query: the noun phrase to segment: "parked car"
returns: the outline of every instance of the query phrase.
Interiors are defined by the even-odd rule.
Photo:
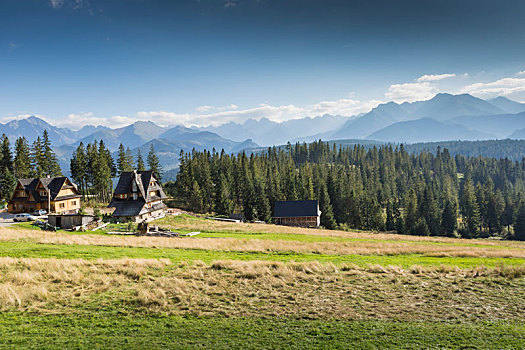
[[[16,214],[14,218],[13,217],[13,221],[17,222],[30,221],[35,221],[37,218],[34,216],[30,214],[24,213],[20,214]]]
[[[47,211],[43,209],[39,209],[41,210],[36,210],[34,213],[35,216],[43,216],[47,214]]]

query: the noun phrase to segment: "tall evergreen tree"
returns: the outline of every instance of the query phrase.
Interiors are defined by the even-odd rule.
[[[151,144],[149,153],[148,154],[147,158],[147,162],[149,170],[153,171],[154,175],[160,183],[162,181],[163,173],[162,168],[160,164],[159,159],[155,152],[153,144]]]
[[[521,202],[518,209],[516,217],[514,223],[514,235],[515,239],[521,240],[525,240],[525,203]]]
[[[320,191],[319,202],[321,213],[321,225],[329,229],[333,229],[337,226],[335,221],[332,207],[326,186],[326,185],[320,187]]]
[[[477,199],[475,193],[475,189],[470,178],[467,178],[464,183],[463,194],[461,198],[461,210],[466,223],[465,228],[465,233],[467,237],[477,237],[480,224],[480,213],[478,204]]]
[[[441,222],[441,231],[447,236],[453,236],[454,231],[456,230],[457,224],[457,220],[456,209],[453,205],[449,199],[445,200],[445,205],[444,209],[442,213]]]
[[[28,178],[32,175],[31,160],[30,156],[31,152],[26,138],[22,136],[17,139],[15,143],[14,171],[15,178]]]
[[[61,176],[62,174],[56,155],[53,150],[51,146],[51,142],[49,139],[49,135],[47,131],[48,130],[44,130],[42,137],[41,149],[42,153],[42,157],[40,160],[40,167],[42,170],[44,175],[48,175],[52,177]]]
[[[136,167],[137,171],[144,171],[146,170],[144,161],[142,157],[140,149],[138,149],[137,152],[137,158]]]
[[[4,134],[3,134],[1,139],[0,152],[0,169],[1,169],[5,168],[5,172],[6,170],[12,174],[14,170],[13,158],[11,152],[9,138]]]

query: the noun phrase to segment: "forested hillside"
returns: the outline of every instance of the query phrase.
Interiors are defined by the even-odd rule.
[[[418,143],[405,145],[405,149],[411,153],[419,153],[423,151],[436,153],[435,152],[438,146],[442,149],[447,148],[452,156],[459,154],[469,157],[474,157],[481,156],[495,158],[507,158],[514,161],[521,161],[525,154],[525,140],[518,140],[506,139],[504,140],[465,141],[448,141],[424,143]]]
[[[479,157],[452,156],[448,149],[437,149],[436,153],[410,154],[402,145],[394,148],[389,145],[367,149],[359,145],[345,148],[337,148],[321,142],[298,144],[282,149],[270,148],[265,152],[247,156],[244,152],[236,156],[214,152],[194,152],[181,155],[179,174],[175,183],[167,186],[187,209],[199,212],[216,212],[223,215],[241,210],[248,220],[270,220],[274,203],[278,200],[296,200],[319,199],[322,213],[321,224],[328,228],[343,227],[371,230],[389,230],[407,234],[426,235],[459,235],[466,237],[504,236],[525,239],[525,207],[523,197],[525,186],[525,163]]]

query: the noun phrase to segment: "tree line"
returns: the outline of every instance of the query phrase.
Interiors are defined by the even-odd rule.
[[[70,163],[71,178],[77,184],[80,191],[85,197],[94,197],[97,201],[108,202],[111,200],[113,187],[113,183],[112,179],[124,172],[133,171],[133,170],[142,171],[146,170],[145,164],[139,149],[135,162],[129,148],[125,149],[120,143],[116,161],[112,157],[111,153],[102,140],[89,143],[86,146],[81,142],[73,154]],[[147,163],[149,170],[153,171],[159,181],[162,179],[162,169],[152,144],[147,157]]]
[[[333,228],[395,231],[402,234],[422,235],[476,237],[500,236],[525,240],[525,160],[518,161],[481,157],[452,156],[448,150],[438,147],[435,153],[423,152],[416,154],[409,154],[403,145],[395,147],[389,145],[367,148],[359,145],[338,148],[320,141],[309,144],[288,144],[283,150],[273,147],[256,154],[241,153],[236,155],[213,151],[181,153],[179,172],[175,182],[166,184],[167,191],[177,199],[184,208],[197,212],[214,212],[225,215],[241,211],[248,220],[271,220],[274,203],[279,200],[319,200],[322,227]]]
[[[115,161],[103,140],[86,144],[80,143],[74,152],[70,161],[71,178],[78,186],[79,191],[86,198],[94,198],[99,201],[107,202],[111,199],[113,187],[113,178],[125,171],[146,170],[145,164],[139,149],[138,151],[136,161],[132,158],[131,151],[121,144]],[[25,137],[18,137],[15,142],[14,154],[9,139],[4,133],[0,140],[0,200],[9,200],[15,188],[17,179],[51,177],[62,176],[62,171],[59,165],[56,154],[53,150],[48,132],[44,130],[42,136],[40,136],[30,145]],[[152,144],[146,159],[148,169],[152,170],[158,179],[162,180],[162,169]]]
[[[14,156],[11,147],[9,139],[5,134],[2,135],[0,149],[0,199],[5,200],[9,200],[16,185],[17,179],[43,177],[48,175],[53,177],[62,175],[62,171],[58,163],[56,155],[52,148],[47,130],[45,130],[40,138],[40,136],[30,145],[25,137],[18,137],[15,142],[14,151]]]

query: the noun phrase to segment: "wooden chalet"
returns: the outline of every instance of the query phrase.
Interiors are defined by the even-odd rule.
[[[319,209],[319,204],[317,200],[306,200],[304,201],[277,201],[275,204],[273,220],[275,224],[292,226],[307,227],[320,227],[320,218],[321,212]]]
[[[44,209],[49,213],[57,213],[70,214],[77,213],[80,208],[80,200],[81,196],[76,186],[66,177],[57,177],[49,178],[19,179],[8,205],[8,211],[12,213],[33,212],[40,209]]]
[[[166,206],[163,202],[166,196],[162,188],[155,177],[152,171],[133,171],[131,172],[123,172],[120,177],[114,192],[112,200],[108,207],[116,209],[111,216],[119,218],[123,221],[139,222],[154,218],[163,215]]]

